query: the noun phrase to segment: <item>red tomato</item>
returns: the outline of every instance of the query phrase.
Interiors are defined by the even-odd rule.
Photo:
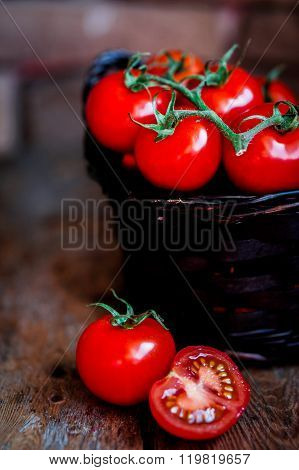
[[[222,117],[225,122],[229,123],[237,116],[241,113],[255,106],[260,104],[264,101],[262,92],[260,87],[254,78],[249,75],[243,68],[234,68],[230,74],[226,82],[222,85],[218,87],[209,86],[204,88],[201,95],[205,103],[220,116]]]
[[[122,158],[122,166],[129,170],[135,169],[136,167],[136,160],[134,155],[130,153],[126,153],[128,154],[124,154]]]
[[[277,79],[271,81],[267,85],[265,77],[256,77],[257,81],[261,87],[267,101],[275,102],[280,101],[289,101],[295,104],[297,103],[296,97],[292,90],[281,80]]]
[[[150,393],[150,406],[153,416],[161,427],[170,433],[180,438],[196,440],[209,439],[221,435],[235,423],[246,408],[249,401],[250,393],[249,386],[234,363],[227,354],[211,347],[201,346],[190,346],[182,350],[176,355],[171,369],[168,375],[154,384]]]
[[[157,93],[158,95],[156,103],[159,111],[165,114],[170,97],[170,92],[163,90],[159,87],[150,87],[149,91],[145,90],[134,92],[128,89],[124,83],[124,75],[123,71],[119,71],[106,76],[100,80],[91,90],[88,96],[85,109],[86,120],[89,128],[92,133],[101,144],[113,150],[124,153],[129,152],[133,149],[135,139],[140,127],[131,120],[130,115],[136,120],[143,123],[156,123],[153,111],[152,99]]]
[[[167,68],[169,63],[169,59],[167,55],[168,53],[175,61],[181,61],[184,53],[179,50],[170,50],[154,56],[148,61],[148,72],[152,74],[159,75],[163,75],[167,72]],[[204,67],[204,65],[200,58],[195,55],[191,53],[187,53],[184,58],[183,63],[181,70],[174,74],[175,81],[180,81],[190,75],[196,74],[200,74]]]
[[[174,134],[159,142],[155,142],[156,133],[152,130],[142,129],[137,136],[135,147],[135,154],[137,165],[144,176],[147,179],[153,184],[162,188],[186,191],[197,189],[207,183],[214,175],[219,165],[221,157],[221,138],[218,130],[213,124],[206,120],[195,117],[189,117],[182,120],[175,129]]]
[[[246,152],[238,157],[229,141],[224,138],[224,164],[229,177],[233,183],[241,189],[251,193],[261,193],[276,192],[284,190],[299,189],[299,128],[283,133],[280,132],[273,127],[270,127],[257,134],[250,143]],[[261,122],[256,119],[251,119],[242,123],[243,119],[251,115],[262,115],[268,117],[272,116],[273,108],[273,104],[267,103],[256,107],[240,116],[233,124],[233,129],[237,132],[247,131],[256,125]]]
[[[119,326],[112,326],[111,321],[112,316],[106,315],[88,326],[79,339],[76,355],[77,370],[86,387],[93,393],[105,401],[121,405],[131,405],[146,400],[150,389],[153,383],[167,373],[175,353],[175,344],[170,332],[165,329],[154,319],[148,318],[132,329],[125,329]]]

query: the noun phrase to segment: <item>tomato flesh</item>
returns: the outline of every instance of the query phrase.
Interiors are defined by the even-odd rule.
[[[150,407],[154,417],[162,428],[175,436],[187,439],[197,440],[213,438],[220,435],[230,428],[238,419],[248,404],[250,395],[250,388],[238,369],[228,355],[211,347],[201,346],[190,346],[180,351],[175,357],[171,370],[167,376],[153,385],[150,394]]]
[[[121,405],[131,405],[146,400],[150,389],[153,383],[167,373],[175,353],[175,346],[173,338],[169,331],[164,329],[156,320],[148,318],[134,328],[128,330],[118,326],[112,326],[108,314],[88,326],[80,338],[77,346],[76,357],[77,369],[82,380],[88,389],[95,395],[108,402]]]
[[[156,123],[153,107],[152,100],[157,94],[156,106],[160,112],[165,113],[170,97],[170,92],[157,87],[151,87],[147,90],[143,90],[136,92],[129,90],[124,83],[124,71],[119,71],[106,76],[102,79],[91,89],[86,102],[85,111],[86,121],[89,128],[92,133],[101,144],[115,151],[124,153],[129,152],[133,149],[135,140],[139,130],[139,126],[133,122],[131,118],[142,123]]]

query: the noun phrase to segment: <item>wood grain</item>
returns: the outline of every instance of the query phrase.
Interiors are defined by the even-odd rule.
[[[298,397],[299,383],[297,366],[280,367],[264,369],[249,369],[249,380],[254,387],[250,406],[237,425],[223,436],[213,441],[194,443],[173,438],[160,430],[151,417],[146,404],[129,408],[116,407],[99,401],[84,388],[76,373],[74,355],[76,339],[82,325],[91,312],[86,305],[105,290],[117,271],[122,261],[121,253],[87,252],[63,252],[60,248],[60,228],[59,201],[57,197],[57,184],[62,198],[65,184],[62,168],[70,172],[70,192],[85,197],[99,197],[98,192],[81,173],[82,169],[72,163],[73,153],[69,157],[57,155],[44,167],[40,160],[41,154],[27,159],[26,165],[21,161],[3,171],[3,183],[0,190],[0,280],[1,284],[0,343],[0,448],[8,449],[295,449],[299,447],[299,430]],[[55,184],[48,182],[46,200],[53,198],[54,202],[51,208],[41,198],[38,187],[34,182],[49,171],[50,164],[52,174],[58,176]],[[37,212],[33,200],[41,203],[42,210]],[[121,279],[117,278],[113,286],[121,288]],[[18,194],[11,191],[12,185],[19,187]],[[32,194],[32,198],[25,200],[28,192]],[[94,319],[92,314],[87,321]]]

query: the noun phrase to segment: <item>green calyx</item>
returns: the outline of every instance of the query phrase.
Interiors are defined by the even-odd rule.
[[[158,110],[156,104],[157,96],[156,94],[153,100],[153,107],[156,120],[156,124],[144,124],[139,122],[135,120],[130,116],[133,122],[134,122],[142,127],[155,131],[157,134],[155,141],[157,142],[173,134],[178,121],[174,107],[175,102],[176,98],[175,92],[172,92],[171,100],[169,102],[167,110],[165,114],[163,114]]]
[[[165,68],[165,73],[163,76],[170,79],[173,79],[174,75],[184,69],[184,65],[186,57],[186,54],[182,54],[182,57],[178,60],[177,60],[167,51],[162,50],[158,56],[158,57],[161,55],[165,55],[167,59],[167,63],[166,64],[156,63],[154,62],[150,65],[154,67],[156,66],[160,68]]]
[[[116,326],[121,327],[125,329],[132,329],[142,323],[143,321],[151,316],[165,329],[168,330],[168,328],[166,327],[162,318],[156,311],[151,309],[144,312],[140,314],[135,314],[132,306],[125,300],[119,297],[113,289],[110,289],[114,297],[121,302],[126,305],[126,313],[122,314],[120,313],[112,307],[106,304],[101,302],[96,302],[90,306],[101,307],[105,309],[112,315],[111,322],[112,326]]]
[[[278,122],[273,125],[278,131],[283,133],[291,131],[297,129],[299,126],[299,107],[295,105],[289,101],[280,101],[276,103],[275,102],[272,118]],[[282,114],[279,108],[279,104],[286,104],[289,108],[286,113]]]
[[[247,149],[250,142],[258,133],[267,128],[273,126],[281,132],[285,132],[290,131],[298,127],[298,108],[289,102],[282,102],[288,105],[289,109],[287,113],[282,114],[279,109],[279,105],[281,102],[274,105],[273,115],[268,118],[261,116],[257,117],[262,121],[251,129],[245,132],[241,133],[234,132],[223,120],[218,114],[208,107],[202,98],[201,94],[204,86],[221,86],[228,78],[230,73],[228,63],[232,56],[238,46],[234,44],[223,56],[217,63],[217,66],[214,71],[211,62],[207,64],[202,75],[191,75],[185,78],[183,82],[178,82],[173,79],[173,71],[176,70],[174,66],[170,73],[160,76],[154,75],[148,72],[146,65],[142,63],[143,54],[139,53],[133,55],[124,74],[125,85],[133,91],[137,91],[143,88],[147,88],[153,86],[160,86],[172,90],[172,97],[167,110],[164,115],[157,110],[156,101],[156,95],[153,100],[153,104],[156,120],[156,124],[143,124],[136,122],[141,126],[152,130],[157,133],[156,141],[162,140],[173,134],[177,125],[182,119],[192,116],[196,116],[207,119],[213,123],[219,130],[232,144],[235,150],[236,156],[242,155]],[[179,92],[195,105],[196,110],[184,109],[175,110],[176,92]],[[188,89],[185,83],[189,79],[193,79],[198,80],[199,84],[193,89]]]
[[[285,65],[284,64],[280,64],[269,71],[266,76],[266,83],[270,83],[273,81],[278,79],[281,75],[285,69]]]
[[[242,148],[237,155],[238,156],[242,155],[246,150],[249,144],[256,135],[263,130],[269,127],[273,127],[279,132],[283,133],[291,131],[297,129],[299,125],[298,112],[298,108],[289,101],[281,101],[274,104],[273,112],[271,117],[267,118],[265,116],[253,115],[246,118],[240,123],[244,122],[251,119],[257,119],[261,121],[261,122],[249,130],[235,135],[241,138],[242,142],[241,146]],[[282,113],[279,108],[279,104],[286,104],[289,108],[286,113]]]
[[[215,61],[210,61],[206,63],[205,67],[204,80],[204,86],[213,86],[218,87],[224,84],[227,80],[230,74],[230,72],[228,67],[228,63],[238,46],[237,44],[234,44],[222,57],[219,61],[213,62]],[[216,70],[211,69],[214,64]]]

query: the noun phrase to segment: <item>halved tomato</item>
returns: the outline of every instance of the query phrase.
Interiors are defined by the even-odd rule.
[[[182,350],[175,356],[172,368],[167,376],[154,384],[150,393],[150,406],[152,414],[161,427],[175,436],[186,439],[199,440],[213,438],[222,434],[236,422],[248,404],[250,395],[250,388],[236,365],[227,354],[211,347],[201,346],[190,346]]]

